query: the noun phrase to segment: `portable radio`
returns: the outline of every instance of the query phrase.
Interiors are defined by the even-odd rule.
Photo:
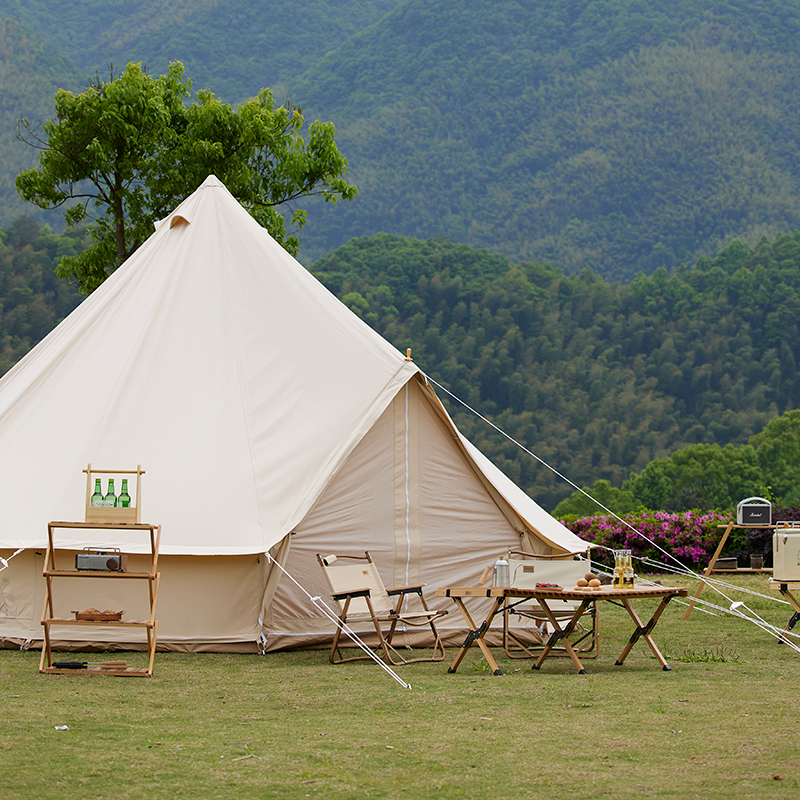
[[[737,525],[767,525],[771,524],[771,519],[772,507],[770,501],[760,497],[750,497],[740,502],[737,506]]]
[[[127,555],[121,555],[119,548],[102,549],[87,547],[80,553],[76,553],[76,570],[83,571],[98,571],[125,572],[127,569]]]

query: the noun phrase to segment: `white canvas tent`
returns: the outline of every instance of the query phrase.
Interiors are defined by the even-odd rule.
[[[330,639],[330,625],[262,556],[269,550],[312,594],[326,594],[314,553],[372,551],[387,585],[422,581],[430,587],[476,581],[484,567],[510,546],[548,554],[584,550],[588,546],[549,516],[460,435],[418,368],[353,314],[275,242],[212,175],[170,215],[140,249],[0,381],[0,555],[9,565],[0,571],[0,639],[9,646],[40,639],[44,584],[41,573],[48,520],[83,520],[86,464],[102,469],[143,469],[142,520],[162,525],[159,645],[175,649],[256,651],[321,644]],[[86,603],[85,588],[61,582],[65,613],[88,606],[123,608],[136,619],[138,599],[130,581],[93,582],[91,602]],[[85,637],[113,646],[131,642],[128,629],[64,629],[63,640]],[[102,533],[104,545],[120,547],[135,561],[145,550],[142,538],[118,530]],[[79,530],[61,532],[60,547],[77,550],[98,540]]]

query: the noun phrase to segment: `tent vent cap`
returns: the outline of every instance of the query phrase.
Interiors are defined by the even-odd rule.
[[[182,224],[189,225],[190,221],[187,217],[180,214],[176,214],[171,218],[169,228],[171,229]]]

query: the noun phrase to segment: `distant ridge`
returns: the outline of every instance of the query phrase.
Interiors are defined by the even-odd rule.
[[[307,265],[354,237],[384,232],[416,237],[440,237],[505,254],[512,259],[549,260],[573,273],[588,266],[606,278],[626,281],[662,266],[671,269],[715,253],[737,236],[754,247],[763,235],[771,237],[800,228],[800,108],[794,96],[800,81],[800,2],[787,0],[759,4],[740,0],[578,0],[558,4],[519,0],[456,2],[448,0],[358,0],[345,4],[329,0],[234,2],[171,0],[130,4],[84,0],[53,6],[42,0],[0,0],[0,14],[38,35],[41,51],[62,64],[21,59],[8,50],[0,83],[31,84],[30,108],[47,108],[56,85],[82,86],[93,71],[136,60],[158,73],[173,59],[183,60],[196,88],[206,87],[233,103],[268,85],[303,107],[308,119],[331,119],[361,196],[352,204],[312,206],[300,256]],[[0,224],[20,207],[13,198],[13,174],[31,154],[9,134],[0,168]],[[0,116],[9,123],[16,113],[0,98]]]

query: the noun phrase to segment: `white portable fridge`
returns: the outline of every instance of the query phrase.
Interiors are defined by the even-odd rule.
[[[773,581],[779,582],[800,581],[800,527],[777,527],[773,535]]]

